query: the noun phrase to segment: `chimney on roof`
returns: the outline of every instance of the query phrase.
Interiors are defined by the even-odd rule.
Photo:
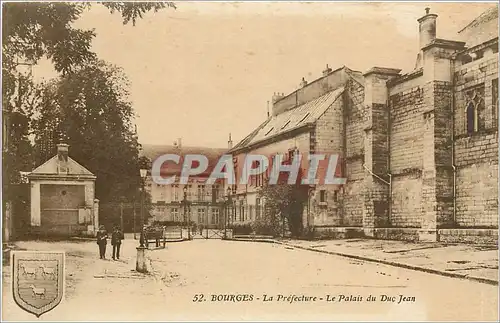
[[[270,116],[269,101],[267,101],[267,118],[271,117]]]
[[[421,49],[432,42],[436,37],[436,20],[439,15],[429,13],[431,8],[425,8],[426,14],[417,20],[419,24],[419,44]]]
[[[274,92],[273,96],[272,97],[272,102],[273,104],[278,101],[282,98],[284,97],[284,93]]]
[[[181,148],[182,146],[182,138],[178,138],[177,145],[178,148]]]
[[[327,63],[325,70],[324,69],[322,73],[324,77],[325,76],[326,76],[332,72],[332,70],[328,65]]]
[[[231,149],[233,146],[233,142],[231,137],[231,133],[229,133],[228,148],[229,149]]]
[[[301,88],[305,87],[308,83],[305,79],[304,77],[303,77],[300,84],[300,88]]]
[[[59,143],[57,146],[57,158],[58,156],[57,165],[57,170],[58,174],[67,174],[68,172],[68,151],[69,145],[64,143]]]

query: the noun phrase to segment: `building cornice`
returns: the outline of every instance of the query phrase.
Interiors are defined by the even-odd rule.
[[[401,69],[390,68],[380,67],[373,67],[363,74],[365,77],[371,74],[378,74],[394,76],[399,75],[399,74],[401,71]]]
[[[423,68],[420,68],[410,73],[402,75],[399,77],[392,79],[391,79],[386,82],[387,86],[392,86],[403,83],[410,80],[423,76]]]
[[[466,42],[441,39],[436,38],[430,43],[422,48],[423,51],[425,51],[435,47],[459,50],[464,48]]]
[[[27,177],[31,180],[44,180],[65,181],[84,181],[88,180],[95,181],[97,177],[93,175],[77,174],[49,174],[37,173],[35,174],[31,173],[33,174],[28,174]]]
[[[490,47],[496,44],[498,44],[498,37],[496,37],[494,38],[489,40],[485,42],[469,48],[465,48],[465,49],[457,53],[457,56],[467,54]]]

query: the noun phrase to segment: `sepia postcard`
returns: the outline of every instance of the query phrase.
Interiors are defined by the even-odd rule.
[[[497,2],[420,2],[180,1],[174,2],[2,1],[2,321],[326,321],[330,322],[477,321],[499,322],[498,236],[499,20]]]

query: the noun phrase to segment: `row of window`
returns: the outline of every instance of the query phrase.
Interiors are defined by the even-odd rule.
[[[320,190],[320,202],[322,203],[327,202],[327,191],[325,190]],[[333,191],[333,202],[338,202],[338,191]]]
[[[286,128],[290,124],[292,120],[290,119],[287,120],[287,121],[283,123],[284,124],[280,127],[280,131]],[[302,118],[294,125],[297,125],[304,121],[310,114],[310,112],[307,112],[306,114],[302,116]],[[275,129],[274,126],[272,126],[266,131],[264,136],[266,136],[268,135]]]
[[[251,166],[252,169],[259,169],[259,174],[257,175],[250,176],[249,181],[249,186],[261,187],[265,185],[269,178],[270,169],[264,170],[264,165],[261,165],[259,161],[253,161],[253,163]],[[281,163],[290,165],[292,163],[293,159],[299,152],[295,149],[289,149],[287,153],[284,154],[283,162]]]
[[[211,201],[214,203],[219,199],[219,195],[220,189],[219,185],[198,185],[196,190],[193,190],[193,185],[187,185],[186,188],[187,188],[186,195],[187,200],[207,201]],[[157,199],[159,201],[165,201],[168,193],[170,193],[171,201],[182,201],[184,198],[184,194],[183,187],[178,185],[173,185],[171,186],[167,186],[171,189],[169,190],[162,189],[158,194]]]
[[[256,205],[247,205],[243,200],[236,204],[231,213],[231,217],[232,221],[237,221],[244,222],[248,220],[259,219],[264,213],[264,206],[261,202],[261,198],[256,198]],[[184,222],[184,214],[182,208],[171,208],[170,211],[173,221],[180,222]],[[220,220],[220,208],[209,208],[210,213],[209,224],[218,224]],[[198,223],[207,223],[206,208],[196,208]],[[327,190],[319,190],[319,198],[320,202],[327,202]],[[338,202],[338,191],[333,191],[333,201]],[[191,219],[191,209],[187,209],[186,217]]]
[[[178,222],[182,222],[186,219],[184,219],[184,214],[180,212],[180,208],[171,208],[170,211],[173,221]],[[210,221],[211,219],[210,224],[218,224],[220,220],[220,210],[217,208],[211,208]],[[207,223],[206,213],[206,209],[204,208],[198,208],[197,211],[198,223]],[[190,208],[187,212],[186,217],[189,218],[191,217],[191,213]]]
[[[245,205],[244,201],[240,201],[239,205],[236,209],[232,216],[234,222],[237,218],[239,222],[243,222],[249,220],[258,219],[262,216],[263,212],[263,205],[260,204],[260,199],[257,199],[256,205]]]

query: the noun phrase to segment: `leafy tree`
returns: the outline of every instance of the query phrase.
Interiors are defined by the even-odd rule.
[[[140,186],[139,162],[138,151],[139,147],[132,122],[134,115],[132,106],[128,99],[127,80],[120,68],[100,61],[60,78],[46,85],[33,124],[36,148],[44,139],[47,133],[54,134],[55,139],[65,136],[64,140],[70,145],[70,153],[72,157],[96,175],[96,196],[104,202],[117,200],[121,197],[132,199],[136,198],[137,190]]]
[[[33,3],[12,2],[2,5],[3,20],[2,25],[3,69],[11,70],[15,68],[18,59],[30,61],[36,64],[42,57],[46,57],[52,61],[57,71],[66,74],[94,59],[96,55],[90,50],[92,40],[96,35],[94,30],[84,30],[75,28],[71,25],[79,19],[84,12],[91,8],[92,4],[84,2],[45,2]],[[122,15],[124,25],[131,21],[135,25],[138,18],[142,18],[144,13],[151,11],[157,11],[166,7],[175,8],[175,4],[170,2],[101,2],[100,4],[108,8],[111,13],[118,12]]]
[[[265,185],[261,187],[258,194],[263,201],[265,206],[263,218],[256,222],[255,227],[263,231],[271,230],[275,236],[284,235],[284,231],[290,231],[293,237],[299,237],[302,233],[302,216],[305,204],[308,197],[308,186],[301,185],[302,172],[299,170],[298,179],[295,184],[287,184],[288,176],[280,176],[276,185],[272,185],[267,181]]]
[[[151,169],[152,165],[152,161],[147,157],[146,156],[142,156],[140,157],[139,158],[139,167],[142,169]]]
[[[302,233],[302,216],[305,204],[307,200],[307,188],[299,185],[291,185],[282,183],[275,185],[265,185],[259,192],[260,197],[265,201],[264,216],[256,225],[261,230],[271,230],[275,236],[283,235],[285,231],[290,231],[293,237],[299,237]]]
[[[83,2],[42,2],[34,3],[10,2],[2,5],[2,90],[4,145],[3,168],[3,184],[4,200],[9,200],[11,184],[19,182],[19,170],[31,170],[32,162],[32,149],[28,136],[33,112],[41,99],[50,100],[47,96],[39,96],[41,88],[33,83],[30,75],[21,74],[18,70],[19,66],[25,64],[35,64],[44,57],[51,61],[56,71],[68,79],[70,74],[82,69],[82,73],[88,72],[88,66],[96,63],[96,55],[91,50],[91,42],[96,35],[94,30],[84,30],[73,27],[73,23],[94,4]],[[99,4],[108,8],[111,13],[118,12],[122,15],[124,25],[131,21],[135,26],[136,21],[149,11],[157,11],[166,7],[175,8],[175,4],[170,2],[102,2]],[[102,188],[101,193],[111,197],[114,193],[105,190],[127,190],[122,187]],[[125,145],[136,146],[129,134],[124,134]],[[68,127],[68,118],[60,118],[66,122],[62,128]],[[129,108],[122,108],[123,113],[130,113]],[[114,115],[115,122],[122,116]],[[117,175],[104,175],[112,178]],[[125,151],[130,153],[134,149]],[[100,170],[104,174],[106,170]]]
[[[37,104],[41,89],[35,84],[34,84],[29,76],[18,72],[14,71],[11,73],[4,73],[3,84],[4,95],[2,99],[3,105],[3,150],[2,171],[4,200],[9,200],[18,193],[13,192],[8,184],[18,184],[20,180],[20,171],[31,171],[33,166],[32,161],[32,147],[28,136],[30,124],[30,118],[33,114],[33,106]],[[7,86],[10,82],[13,86]]]

